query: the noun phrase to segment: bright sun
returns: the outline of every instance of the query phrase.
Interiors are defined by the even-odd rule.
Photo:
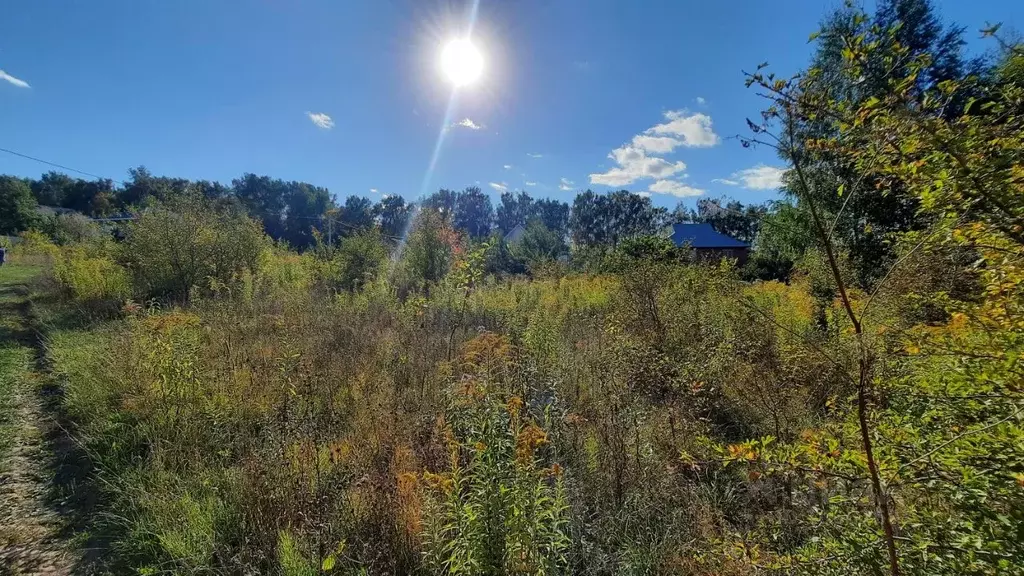
[[[441,68],[455,86],[464,86],[472,83],[480,77],[483,67],[483,58],[480,52],[468,39],[462,38],[450,41],[445,47],[441,56]]]

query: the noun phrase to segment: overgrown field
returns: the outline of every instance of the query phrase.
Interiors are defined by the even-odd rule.
[[[139,200],[133,221],[111,231],[81,218],[24,224],[13,259],[45,267],[35,311],[44,334],[49,377],[61,387],[59,412],[92,467],[82,479],[96,506],[78,537],[103,543],[102,569],[113,574],[375,574],[981,575],[1024,574],[1024,65],[1024,48],[997,35],[999,60],[972,73],[957,57],[960,36],[900,2],[883,2],[873,18],[852,7],[841,10],[824,26],[814,67],[783,79],[760,67],[746,78],[768,104],[743,145],[775,147],[790,166],[783,180],[787,201],[746,211],[710,203],[676,217],[754,236],[750,262],[703,258],[656,233],[669,214],[629,191],[579,194],[573,205],[507,194],[496,215],[481,190],[441,191],[417,204],[374,213],[358,198],[333,209],[326,192],[248,175],[230,187],[138,177],[117,201]],[[6,383],[26,359],[13,334],[0,334],[0,451],[3,447]],[[353,220],[336,238],[322,224],[341,209]],[[324,208],[316,227],[286,205]],[[520,241],[505,240],[506,225],[525,225]],[[60,178],[36,182],[44,193]]]

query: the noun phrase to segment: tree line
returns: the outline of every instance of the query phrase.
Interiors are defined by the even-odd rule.
[[[153,175],[143,166],[129,169],[129,179],[119,184],[109,179],[86,180],[51,171],[37,179],[0,176],[0,205],[6,207],[0,221],[0,233],[14,233],[42,224],[37,205],[68,209],[96,219],[133,214],[148,207],[190,195],[198,195],[222,207],[236,206],[260,222],[268,236],[301,251],[314,247],[318,235],[327,243],[376,227],[384,237],[401,238],[417,208],[436,210],[458,231],[477,241],[534,223],[564,242],[570,239],[578,247],[616,247],[623,239],[656,234],[667,225],[678,222],[708,222],[721,232],[747,242],[756,240],[759,220],[769,212],[768,205],[747,205],[727,199],[701,199],[693,210],[681,204],[673,211],[654,206],[650,199],[624,190],[601,194],[588,190],[578,193],[572,204],[549,198],[535,198],[525,192],[504,191],[496,204],[477,186],[461,190],[441,189],[416,204],[398,195],[386,195],[375,202],[366,197],[353,195],[341,202],[326,188],[303,182],[284,180],[248,173],[226,185],[216,182]]]

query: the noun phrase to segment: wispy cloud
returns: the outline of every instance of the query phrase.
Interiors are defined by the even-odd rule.
[[[702,97],[699,96],[695,99],[698,105],[705,105],[706,103],[706,99]]]
[[[539,153],[527,153],[527,156],[533,158],[542,158],[543,156],[543,154]]]
[[[525,186],[532,187],[537,186],[537,182],[530,181],[526,181],[524,182]]]
[[[757,190],[766,190],[777,189],[782,186],[782,177],[787,169],[760,164],[754,167],[742,170],[734,173],[727,179],[714,179],[713,182],[734,186],[738,185],[748,189]]]
[[[513,168],[513,166],[509,164],[502,165],[505,170],[509,170]]]
[[[474,121],[467,117],[460,121],[452,123],[448,128],[454,128],[461,127],[466,128],[472,130],[479,130],[485,126],[483,126],[474,122]]]
[[[306,114],[312,122],[313,124],[322,129],[329,130],[333,128],[335,124],[331,117],[325,113],[315,113],[306,111]]]
[[[503,182],[502,183],[490,182],[487,184],[493,189],[499,192],[506,192],[508,189],[507,184]]]
[[[705,190],[692,187],[675,180],[658,180],[649,187],[648,191],[653,194],[666,194],[681,198],[686,197],[699,196],[704,194]]]
[[[574,182],[564,177],[560,179],[559,190],[566,191],[570,191],[574,189]]]
[[[20,88],[30,88],[30,85],[25,81],[15,77],[9,74],[2,70],[0,70],[0,80],[4,80],[13,85]]]
[[[378,189],[374,188],[370,188],[369,191],[374,194],[378,193]]]
[[[677,147],[708,147],[717,145],[721,140],[713,130],[711,117],[701,113],[691,114],[684,109],[664,112],[665,122],[655,125],[634,136],[629,142],[612,151],[608,156],[617,165],[602,173],[589,174],[590,183],[611,186],[624,186],[642,179],[653,179],[661,181],[680,173],[686,169],[686,164],[681,161],[674,161],[660,157],[672,153]]]

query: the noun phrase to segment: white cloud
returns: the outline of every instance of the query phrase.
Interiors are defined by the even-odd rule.
[[[640,192],[636,192],[635,194],[641,197],[647,198],[651,198],[651,193],[646,191],[642,191]]]
[[[24,88],[30,88],[30,85],[26,82],[9,74],[2,70],[0,70],[0,80],[4,80],[17,87]]]
[[[702,105],[706,104],[706,99],[702,97],[698,96],[695,100],[696,100],[697,104]]]
[[[543,156],[543,154],[537,153],[527,153],[527,157],[528,156],[532,158],[542,158]]]
[[[371,188],[369,189],[370,193],[376,194],[378,191],[379,190],[375,188]]]
[[[671,135],[682,139],[682,145],[689,147],[708,147],[717,145],[720,141],[719,136],[713,132],[711,117],[701,113],[688,114],[683,110],[669,111],[664,114],[668,122],[656,125],[644,132],[648,134]]]
[[[489,186],[493,189],[499,192],[506,192],[508,188],[506,183],[501,183],[489,182]]]
[[[563,177],[560,180],[559,190],[565,191],[569,191],[573,190],[574,182]]]
[[[685,170],[687,165],[680,161],[673,161],[660,157],[671,153],[678,147],[708,147],[717,145],[721,140],[713,130],[711,117],[700,113],[689,114],[686,109],[664,112],[666,122],[653,126],[634,136],[631,141],[612,151],[608,157],[615,161],[616,165],[605,172],[588,175],[591,183],[609,186],[624,186],[641,179],[664,180]],[[686,195],[694,195],[694,189],[688,187]],[[681,189],[676,188],[669,194],[682,193]]]
[[[502,167],[507,170],[513,169],[512,168],[513,166],[509,164],[506,164]]]
[[[313,123],[313,124],[322,129],[329,130],[333,128],[335,124],[331,117],[325,113],[313,113],[307,111],[306,114]]]
[[[453,128],[458,127],[462,127],[467,128],[471,130],[480,130],[484,126],[477,124],[467,117],[460,121],[454,123],[449,127]]]
[[[649,187],[649,192],[655,194],[666,194],[678,197],[686,197],[699,196],[704,194],[705,190],[692,187],[674,180],[658,180]]]
[[[632,146],[642,149],[647,152],[658,154],[663,154],[670,153],[677,147],[684,143],[676,138],[662,136],[636,135],[632,141]]]
[[[524,182],[525,186],[532,187],[537,185],[537,183],[535,182],[530,181],[526,181]]]
[[[715,182],[731,185],[740,185],[745,188],[756,190],[767,190],[780,188],[782,185],[782,177],[787,169],[760,164],[754,167],[739,171],[731,175],[729,179],[716,179]]]
[[[649,157],[643,149],[627,145],[612,151],[608,156],[619,165],[606,172],[588,175],[591,183],[609,186],[622,186],[630,184],[637,180],[646,178],[663,179],[685,170],[686,166],[682,161],[671,162],[662,158]]]

